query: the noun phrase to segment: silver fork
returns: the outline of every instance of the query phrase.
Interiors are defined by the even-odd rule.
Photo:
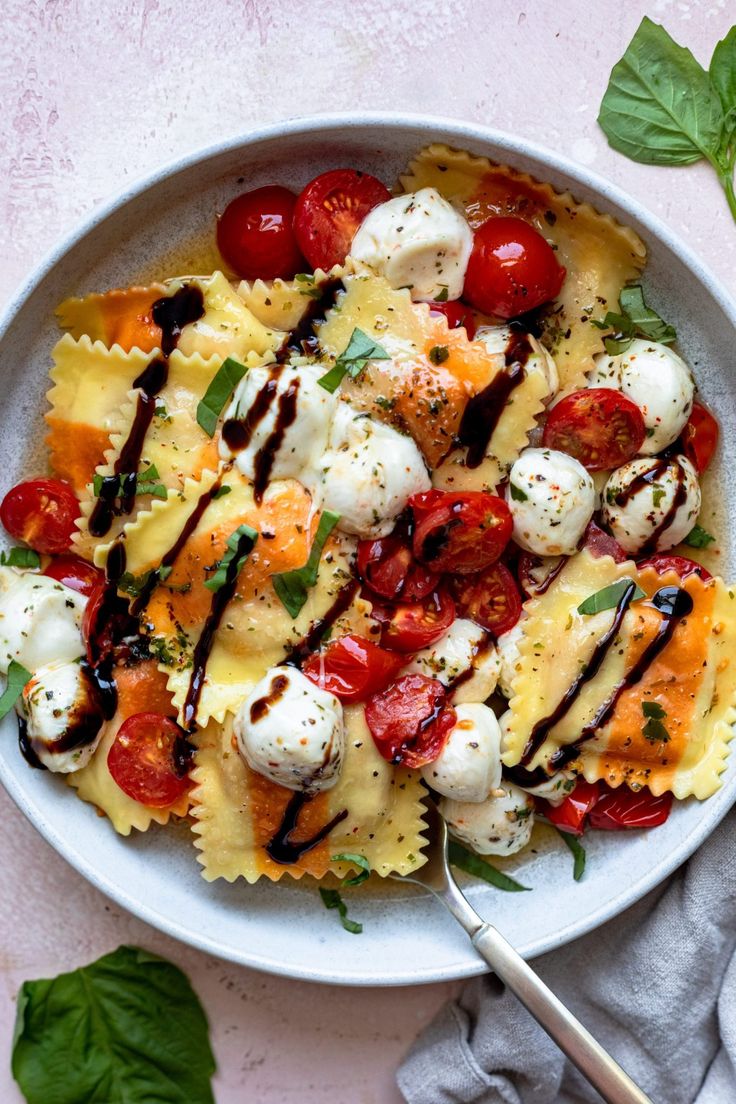
[[[426,814],[430,841],[426,851],[427,861],[414,875],[391,875],[398,881],[410,881],[431,891],[445,906],[465,930],[476,950],[502,982],[507,985],[548,1034],[608,1104],[652,1104],[651,1099],[642,1092],[627,1074],[541,980],[526,962],[494,927],[482,919],[469,903],[454,880],[448,863],[448,836],[447,827],[434,802],[429,799]]]

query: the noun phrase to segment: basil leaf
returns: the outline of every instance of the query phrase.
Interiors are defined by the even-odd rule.
[[[353,934],[358,934],[362,933],[363,928],[361,923],[350,920],[347,915],[347,907],[338,890],[319,887],[319,891],[324,905],[327,909],[337,909],[341,920],[342,926],[345,930]]]
[[[736,26],[730,29],[725,38],[718,42],[715,48],[710,62],[709,73],[711,82],[720,97],[722,107],[725,117],[724,133],[727,139],[733,138],[736,127]]]
[[[697,523],[684,540],[683,543],[694,548],[702,548],[706,547],[717,539]]]
[[[233,358],[229,356],[222,364],[215,375],[197,406],[196,419],[199,425],[209,437],[214,436],[220,414],[235,388],[247,371],[247,367]]]
[[[230,566],[236,557],[235,576],[241,571],[258,537],[257,531],[244,523],[238,527],[227,540],[227,550],[222,559],[218,562],[215,574],[204,582],[204,586],[216,593],[225,584]],[[251,543],[246,552],[237,555],[242,538],[248,538]]]
[[[8,552],[0,551],[0,565],[5,566],[36,569],[40,567],[41,562],[39,554],[32,549],[19,546],[15,546],[8,550]]]
[[[577,837],[571,833],[565,832],[557,828],[558,833],[572,854],[574,859],[573,870],[573,877],[575,881],[580,881],[584,874],[586,862],[586,853],[584,848]]]
[[[629,577],[624,577],[598,591],[584,600],[578,607],[578,612],[585,615],[590,615],[617,607],[624,593],[633,581]],[[629,601],[630,603],[645,597],[645,592],[637,584]]]
[[[210,1081],[216,1067],[208,1036],[208,1024],[204,1011],[185,974],[171,963],[136,947],[124,946],[86,966],[52,979],[24,982],[19,995],[11,1072],[29,1104],[131,1104],[135,1101],[165,1101],[169,1104],[215,1104]]]
[[[643,701],[641,705],[643,714],[647,719],[641,730],[645,738],[653,742],[668,742],[670,738],[668,731],[662,722],[667,715],[666,710],[656,701]]]
[[[448,850],[448,856],[450,864],[465,872],[481,879],[501,890],[509,892],[529,891],[531,887],[526,887],[508,875],[504,874],[485,860],[456,841],[450,840]]]
[[[272,582],[275,592],[292,618],[296,618],[308,599],[308,589],[316,585],[320,561],[326,541],[339,520],[340,515],[331,511],[324,511],[321,516],[307,563],[300,568],[273,575]]]
[[[669,344],[675,341],[677,336],[674,328],[663,320],[659,315],[646,304],[641,286],[637,285],[622,288],[619,298],[620,306],[624,316],[629,319],[637,333],[653,341],[665,344]]]
[[[342,853],[331,856],[331,862],[344,862],[356,865],[360,868],[359,873],[353,876],[344,878],[341,884],[346,887],[351,886],[358,886],[368,879],[371,869],[369,861],[362,855],[351,853]]]
[[[130,492],[129,481],[134,477],[135,483],[133,491],[134,495],[143,494],[149,494],[165,500],[168,496],[168,492],[165,486],[158,481],[160,477],[156,466],[152,464],[145,470],[132,477],[130,472],[111,476],[103,476],[96,473],[93,477],[93,492],[95,496],[99,497],[105,484],[109,484],[111,480],[117,480],[114,497],[121,497]]]
[[[228,485],[221,485],[212,495],[212,499],[216,500],[227,495],[227,494],[231,493],[232,488]]]
[[[706,73],[689,50],[678,45],[662,27],[645,16],[622,58],[614,67],[601,105],[598,121],[612,147],[635,161],[648,164],[685,165],[705,157],[712,160],[718,152],[723,118],[721,103]]]
[[[519,487],[510,481],[509,487],[512,500],[522,502],[528,500],[528,495]]]
[[[347,346],[343,353],[339,355],[331,369],[318,380],[319,385],[333,394],[347,373],[354,379],[360,375],[369,360],[388,360],[390,356],[382,346],[356,327],[353,331]]]
[[[11,660],[9,664],[5,690],[0,696],[0,719],[6,716],[13,707],[20,696],[24,687],[32,677],[32,673],[15,660]]]

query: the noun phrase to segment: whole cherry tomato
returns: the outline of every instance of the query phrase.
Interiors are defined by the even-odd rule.
[[[408,601],[421,600],[431,593],[439,584],[439,575],[415,561],[408,541],[398,534],[391,534],[384,538],[360,540],[357,550],[357,570],[361,579],[371,591],[385,599],[394,600],[400,597]]]
[[[350,250],[355,233],[368,213],[376,206],[390,199],[390,192],[380,181],[366,173],[351,169],[336,169],[322,174],[307,184],[297,199],[294,215],[294,230],[299,247],[311,266],[327,270],[335,265],[342,264]]]
[[[190,784],[188,774],[191,758],[191,749],[184,733],[172,719],[157,713],[140,713],[127,718],[120,727],[108,754],[107,762],[110,773],[119,788],[130,798],[152,808],[163,808],[177,801],[188,789]]]
[[[522,601],[517,584],[511,572],[504,564],[497,563],[478,574],[453,578],[451,585],[458,613],[462,616],[470,619],[497,637],[501,636],[516,624],[522,612]]]
[[[640,569],[651,567],[660,575],[670,571],[676,572],[680,579],[684,579],[693,574],[699,575],[702,580],[706,581],[712,578],[712,574],[707,569],[697,562],[686,557],[662,553],[640,560],[637,565]]]
[[[543,433],[543,447],[570,454],[591,472],[620,467],[638,454],[645,438],[646,429],[640,408],[620,392],[605,388],[589,388],[570,393],[550,409]]]
[[[511,217],[491,217],[475,230],[473,247],[466,273],[463,296],[473,307],[485,313],[510,318],[527,312],[556,297],[562,286],[567,271],[557,261],[554,251],[541,234],[522,219]]]
[[[498,559],[508,543],[513,529],[512,515],[505,501],[498,497],[484,492],[469,491],[465,492],[439,492],[430,499],[422,494],[408,500],[415,517],[413,543],[414,556],[437,571],[458,574],[470,574],[488,567]]]
[[[385,604],[377,600],[373,601],[372,615],[381,625],[381,646],[406,654],[415,652],[434,643],[446,633],[455,618],[455,603],[446,589],[440,586],[423,600],[415,602],[403,601]]]
[[[345,703],[362,701],[386,686],[406,663],[406,656],[391,652],[363,638],[353,635],[346,636],[330,641],[322,651],[311,656],[303,667],[303,673],[315,684],[332,693]]]
[[[703,474],[710,464],[717,447],[719,438],[719,425],[715,418],[703,404],[695,401],[689,419],[681,435],[682,446],[686,456],[690,459],[699,474]]]
[[[455,710],[447,704],[445,687],[438,680],[415,674],[401,677],[384,691],[371,697],[366,706],[365,717],[378,751],[389,762],[415,769],[433,761],[439,756],[456,721]]]
[[[293,216],[297,197],[285,187],[270,185],[244,193],[230,202],[217,222],[217,244],[221,254],[238,276],[247,280],[257,279],[289,278],[305,267],[293,229]]]
[[[450,300],[443,302],[432,301],[428,304],[431,316],[441,314],[446,318],[448,330],[464,326],[468,340],[473,340],[476,330],[475,319],[471,308],[459,300]]]
[[[589,815],[588,822],[592,829],[615,830],[635,828],[652,828],[660,825],[666,821],[670,813],[673,801],[673,793],[667,792],[655,797],[646,786],[635,792],[625,785],[612,789],[601,783],[601,791],[597,802]]]
[[[40,553],[55,554],[68,551],[80,512],[78,500],[71,486],[62,480],[47,478],[20,482],[8,492],[0,504],[0,520],[9,534],[18,540],[22,540]]]
[[[76,555],[68,554],[63,554],[53,558],[44,570],[43,574],[56,580],[68,587],[86,596],[90,596],[95,587],[104,580],[103,573],[91,564]]]
[[[579,777],[573,791],[558,805],[544,804],[544,814],[549,821],[562,831],[578,836],[583,834],[587,818],[599,799],[600,788],[598,783],[590,783]]]

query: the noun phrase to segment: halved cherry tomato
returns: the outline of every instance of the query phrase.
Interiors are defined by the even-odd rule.
[[[375,207],[391,198],[388,189],[373,176],[353,169],[337,169],[322,174],[307,184],[299,196],[294,213],[294,230],[299,247],[313,268],[329,269],[334,265],[343,263],[349,251],[355,234],[366,215]]]
[[[591,810],[588,820],[589,826],[594,829],[615,830],[634,828],[653,828],[665,822],[670,813],[674,797],[670,791],[658,796],[652,795],[648,788],[644,787],[638,791],[633,791],[625,785],[612,789],[601,783],[601,792],[595,807]]]
[[[438,680],[415,674],[401,677],[382,692],[371,697],[365,708],[365,718],[379,753],[391,763],[414,769],[434,761],[439,755],[456,720],[455,710],[446,703],[446,689]]]
[[[72,487],[66,482],[56,479],[35,479],[17,484],[5,496],[0,505],[0,521],[11,536],[26,543],[38,552],[52,554],[63,552],[69,548],[77,519],[80,515],[79,504]]]
[[[119,653],[121,643],[126,636],[135,636],[139,629],[137,621],[132,618],[128,610],[128,603],[110,588],[103,577],[91,590],[83,615],[81,629],[88,661],[93,666],[97,666]]]
[[[120,727],[108,754],[107,763],[109,771],[117,785],[128,797],[152,808],[163,808],[178,800],[189,789],[188,771],[191,759],[190,746],[183,731],[173,720],[158,713],[140,713],[127,718]]]
[[[556,297],[565,278],[566,270],[558,262],[554,251],[541,234],[522,219],[511,217],[491,217],[475,230],[473,248],[466,272],[463,296],[474,307],[482,312],[508,318],[525,313]]]
[[[293,216],[297,197],[285,187],[271,185],[244,193],[230,202],[217,222],[217,244],[221,254],[239,277],[246,279],[273,279],[277,277],[289,278],[305,267],[293,229]]]
[[[614,537],[604,531],[592,520],[588,525],[584,535],[583,547],[589,551],[594,557],[610,556],[615,562],[620,563],[624,562],[629,558],[627,554]]]
[[[104,580],[103,573],[91,564],[77,556],[70,554],[54,557],[44,570],[43,574],[57,580],[66,586],[89,597],[97,585]]]
[[[433,301],[428,304],[431,316],[442,314],[447,320],[447,325],[449,329],[464,327],[469,341],[474,339],[476,328],[475,319],[471,308],[459,300],[451,300],[444,302]]]
[[[416,558],[426,563],[436,571],[457,574],[468,574],[482,570],[497,561],[509,541],[513,528],[512,515],[505,501],[497,496],[477,491],[461,492],[440,492],[428,502],[425,496],[421,495],[408,499],[415,516],[413,548]]]
[[[640,569],[651,567],[660,575],[672,570],[683,580],[693,574],[699,575],[702,580],[706,581],[712,578],[712,574],[704,567],[695,561],[685,557],[663,553],[654,555],[639,561],[637,565]]]
[[[599,799],[600,789],[598,783],[589,783],[582,778],[579,778],[573,791],[558,805],[554,806],[545,802],[544,809],[544,816],[560,830],[578,836],[582,835],[585,827],[586,820]]]
[[[391,600],[401,597],[408,601],[421,600],[433,591],[439,583],[439,575],[421,564],[416,563],[407,541],[397,534],[392,534],[387,537],[360,541],[357,550],[357,568],[359,576],[370,590],[382,597]]]
[[[699,474],[703,474],[708,467],[717,448],[719,437],[719,424],[709,410],[701,403],[695,401],[688,421],[681,435],[681,443],[686,456],[690,459]]]
[[[402,653],[413,653],[434,643],[446,633],[455,618],[455,604],[449,593],[441,586],[421,602],[382,603],[374,600],[372,615],[381,625],[381,645]]]
[[[351,634],[329,642],[322,651],[311,656],[302,668],[305,675],[318,686],[332,693],[345,703],[361,701],[384,688],[406,663],[406,656],[391,652],[363,638]]]
[[[503,564],[497,563],[477,575],[457,577],[452,580],[452,589],[459,615],[470,619],[497,637],[501,636],[515,625],[521,615],[522,601],[517,584],[510,570]]]
[[[543,446],[569,454],[591,471],[596,471],[620,467],[638,454],[645,437],[646,429],[640,408],[621,392],[605,388],[590,388],[571,393],[550,409],[543,433]]]

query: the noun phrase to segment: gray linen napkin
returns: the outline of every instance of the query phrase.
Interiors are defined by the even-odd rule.
[[[572,944],[533,961],[538,973],[658,1104],[734,1104],[736,1096],[736,811],[732,811],[696,854],[666,882],[625,913]],[[398,1071],[398,1085],[409,1104],[576,1104],[601,1101],[511,994],[491,975],[469,982],[457,1002],[444,1007],[412,1047]]]

